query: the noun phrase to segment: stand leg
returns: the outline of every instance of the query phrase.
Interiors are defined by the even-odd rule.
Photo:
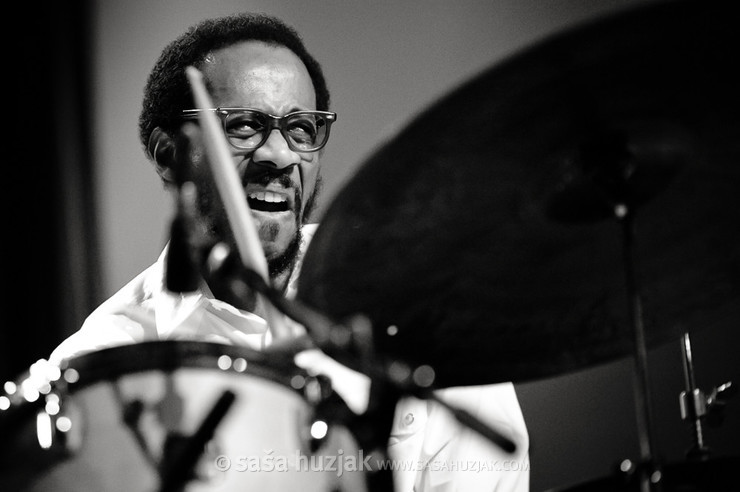
[[[654,445],[652,409],[649,386],[646,342],[642,306],[635,277],[633,251],[634,246],[633,215],[628,211],[621,219],[623,230],[623,248],[625,275],[630,317],[632,321],[635,347],[634,382],[636,414],[642,466],[640,468],[640,489],[644,492],[651,492],[651,478],[655,468],[653,449]]]

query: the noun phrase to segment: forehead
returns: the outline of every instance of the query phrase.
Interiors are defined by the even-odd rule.
[[[247,41],[212,51],[202,66],[215,106],[248,106],[279,114],[298,109],[316,109],[315,91],[309,74],[304,64],[291,50],[279,45],[273,45],[258,41]]]

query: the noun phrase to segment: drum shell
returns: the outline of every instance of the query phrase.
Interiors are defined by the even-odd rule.
[[[308,402],[306,392],[314,380],[299,369],[282,361],[272,364],[261,354],[208,344],[159,344],[140,347],[147,357],[127,360],[133,347],[110,349],[71,361],[65,371],[78,372],[79,380],[72,385],[61,379],[46,397],[15,409],[16,427],[7,443],[0,468],[0,489],[23,491],[157,491],[160,486],[160,471],[166,469],[167,458],[175,455],[165,450],[182,447],[195,432],[221,396],[228,390],[236,396],[234,402],[216,429],[197,466],[197,479],[189,480],[186,492],[230,492],[240,490],[294,490],[323,492],[335,489],[364,490],[363,471],[343,470],[341,459],[362,455],[350,433],[345,428],[330,423],[329,433],[312,454],[310,428],[314,418],[314,405]],[[73,425],[66,433],[56,432],[54,444],[47,450],[38,446],[38,414],[53,424],[61,417],[68,417]],[[60,412],[49,416],[42,403],[50,397],[60,399]]]

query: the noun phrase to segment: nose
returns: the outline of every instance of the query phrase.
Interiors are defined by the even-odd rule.
[[[278,129],[273,129],[264,144],[255,150],[252,156],[252,161],[260,164],[274,167],[278,169],[286,168],[300,163],[300,155],[290,149],[287,142]]]

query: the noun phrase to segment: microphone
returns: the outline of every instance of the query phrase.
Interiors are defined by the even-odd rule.
[[[179,188],[177,202],[177,211],[170,225],[170,238],[165,266],[165,285],[170,292],[183,293],[196,291],[199,287],[200,277],[199,246],[194,239],[197,222],[195,215],[195,197],[197,193],[195,186],[192,182],[186,182]]]
[[[193,171],[188,160],[190,142],[185,131],[175,137],[175,144],[170,155],[169,166],[172,171],[173,183],[177,187],[176,196],[176,211],[170,226],[170,238],[165,267],[165,283],[167,290],[177,293],[195,292],[198,288],[200,281],[200,254],[201,244],[197,237],[198,226],[197,199],[197,188],[193,181]]]

